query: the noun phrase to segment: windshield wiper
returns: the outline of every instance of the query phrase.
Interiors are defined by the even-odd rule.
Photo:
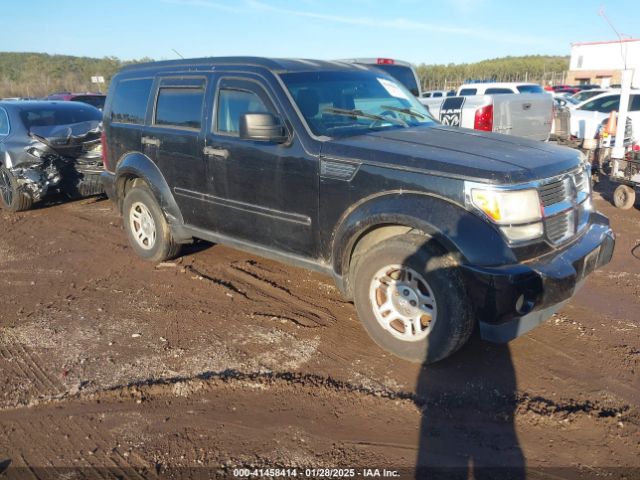
[[[400,119],[393,118],[367,113],[357,109],[352,110],[330,107],[323,109],[323,112],[332,113],[339,115],[343,115],[347,116],[367,118],[379,121],[386,121],[404,126],[408,126],[407,123]]]
[[[423,119],[427,117],[424,115],[410,108],[402,108],[391,106],[384,106],[384,104],[381,108],[406,114],[414,117]]]

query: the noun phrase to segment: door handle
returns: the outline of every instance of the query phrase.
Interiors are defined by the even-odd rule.
[[[222,148],[217,148],[209,146],[205,146],[207,147],[204,147],[203,151],[206,156],[214,156],[224,158],[222,159],[227,160],[229,156],[229,150]]]
[[[160,140],[156,138],[144,136],[143,135],[140,142],[144,145],[152,145],[156,147],[160,147]]]

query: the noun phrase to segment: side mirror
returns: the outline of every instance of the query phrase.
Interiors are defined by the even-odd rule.
[[[239,137],[246,140],[265,141],[279,143],[284,143],[287,139],[286,131],[280,119],[270,113],[248,113],[241,115],[239,123]]]

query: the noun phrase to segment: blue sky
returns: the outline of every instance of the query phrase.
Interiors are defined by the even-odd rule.
[[[160,59],[176,58],[173,48],[186,57],[236,55],[319,58],[324,59],[352,57],[394,57],[418,63],[460,63],[511,55],[538,54],[569,54],[571,42],[616,39],[615,35],[598,13],[601,7],[620,32],[640,38],[640,9],[636,0],[599,1],[585,0],[526,1],[510,0],[233,0],[112,0],[98,2],[75,0],[4,0],[2,9],[3,25],[0,37],[0,51],[29,51],[102,57],[111,55],[126,59],[149,57]]]

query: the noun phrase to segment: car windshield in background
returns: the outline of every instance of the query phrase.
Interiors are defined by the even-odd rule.
[[[418,96],[419,90],[415,75],[412,69],[407,66],[395,64],[376,64],[374,67],[384,71],[402,83],[414,96]]]
[[[99,109],[102,110],[104,107],[106,96],[100,95],[84,95],[80,96],[72,97],[71,101],[80,102],[86,103]]]
[[[388,76],[368,71],[315,72],[283,73],[281,77],[313,133],[319,136],[345,136],[362,134],[369,131],[427,125],[436,123],[425,108],[407,89],[392,78]]]
[[[78,105],[76,108],[59,108],[42,106],[22,108],[20,112],[20,116],[24,125],[27,130],[36,127],[64,125],[68,125],[76,123],[91,121],[102,121],[102,113],[94,107]]]
[[[545,93],[544,89],[541,86],[537,85],[521,85],[516,87],[519,92],[522,93]]]

